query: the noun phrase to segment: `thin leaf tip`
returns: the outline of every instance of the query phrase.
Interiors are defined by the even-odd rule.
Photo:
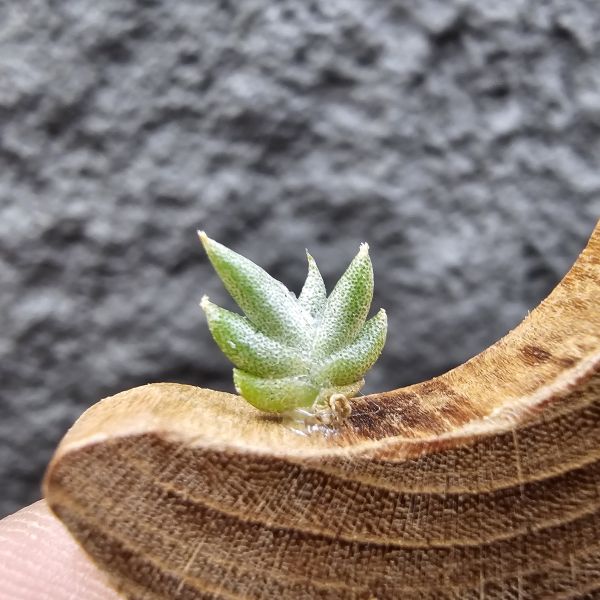
[[[197,233],[201,243],[204,249],[207,254],[209,253],[209,247],[213,241],[206,233],[204,230],[198,230]]]
[[[202,309],[206,312],[209,307],[211,303],[209,299],[208,295],[204,295],[201,299],[201,300],[199,304]]]

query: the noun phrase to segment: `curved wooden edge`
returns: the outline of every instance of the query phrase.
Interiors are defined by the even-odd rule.
[[[577,262],[549,297],[507,336],[465,364],[437,378],[413,386],[357,399],[351,417],[338,428],[320,428],[306,436],[257,411],[235,395],[176,384],[149,384],[103,400],[87,411],[64,437],[46,473],[44,488],[49,506],[128,600],[282,598],[293,600],[491,598],[560,598],[600,587],[598,524],[600,451],[600,225]]]
[[[544,418],[567,408],[560,401],[591,379],[600,370],[600,312],[597,300],[600,296],[600,222],[576,263],[556,288],[521,324],[492,346],[462,365],[434,379],[408,387],[355,399],[352,417],[339,429],[322,428],[318,435],[301,435],[281,425],[281,420],[256,411],[236,395],[172,383],[156,383],[129,390],[103,400],[86,411],[61,442],[55,458],[83,444],[98,442],[117,436],[133,435],[155,431],[188,444],[305,458],[313,456],[392,453],[398,458],[458,444],[477,437],[514,429],[516,425],[535,419],[543,410]]]

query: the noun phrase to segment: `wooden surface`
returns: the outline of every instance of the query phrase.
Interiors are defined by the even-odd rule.
[[[322,428],[304,436],[229,394],[175,384],[153,384],[133,389],[101,401],[86,412],[66,435],[46,473],[45,492],[50,507],[126,598],[139,600],[220,598],[285,599],[600,598],[600,224],[579,260],[551,295],[514,330],[481,354],[444,375],[414,386],[356,399],[351,417],[338,429]]]

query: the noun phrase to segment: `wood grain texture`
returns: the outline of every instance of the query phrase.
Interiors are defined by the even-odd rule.
[[[45,493],[50,507],[126,598],[133,600],[183,599],[459,599],[600,598],[600,223],[577,262],[552,294],[513,331],[478,356],[440,377],[409,387],[356,399],[351,417],[341,427],[301,435],[253,409],[237,396],[178,384],[154,384],[132,389],[97,403],[82,416],[61,442],[45,478]]]

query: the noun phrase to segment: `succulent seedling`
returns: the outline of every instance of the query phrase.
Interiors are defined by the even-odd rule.
[[[234,365],[233,376],[237,392],[251,404],[260,410],[277,413],[299,410],[316,412],[340,406],[338,414],[345,416],[349,411],[348,404],[340,401],[340,397],[350,398],[356,395],[364,384],[364,376],[380,355],[386,339],[387,321],[385,310],[381,309],[374,317],[366,321],[373,295],[373,272],[366,242],[361,244],[359,251],[328,297],[322,277],[314,260],[308,252],[308,276],[298,297],[255,263],[199,232],[200,238],[210,261],[227,290],[245,314],[240,315],[217,306],[204,296],[200,304],[206,315],[210,332],[218,346]]]

